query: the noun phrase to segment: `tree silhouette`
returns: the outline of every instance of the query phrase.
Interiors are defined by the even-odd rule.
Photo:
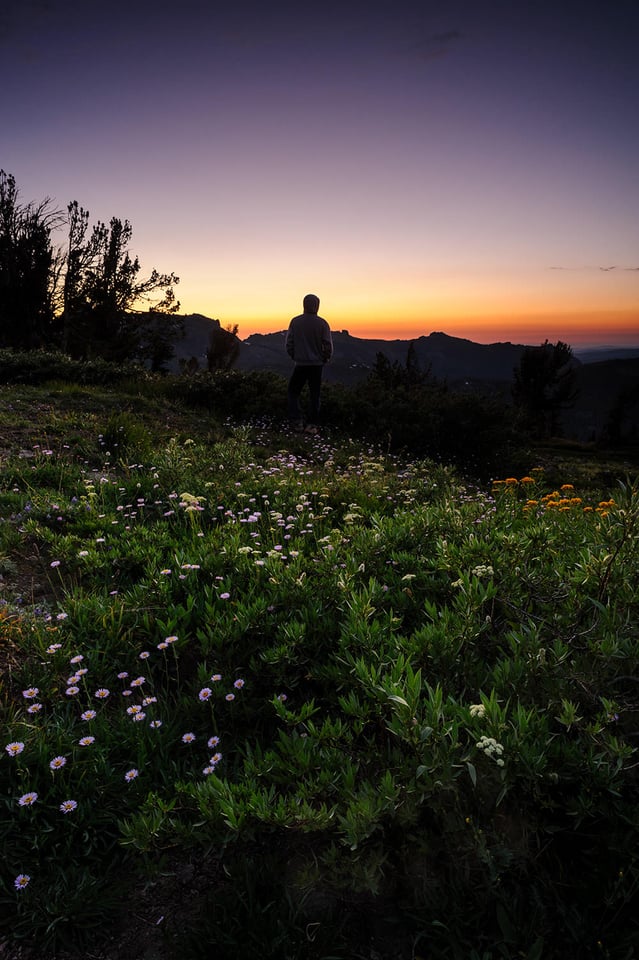
[[[209,338],[209,342],[206,353],[208,370],[230,370],[238,358],[240,348],[240,341],[237,335],[239,328],[239,324],[229,325],[222,328],[219,320],[214,320]]]
[[[540,439],[561,434],[561,412],[572,405],[577,395],[575,388],[575,363],[571,347],[560,341],[553,345],[547,340],[538,347],[527,347],[523,352],[519,365],[515,368],[512,392],[514,403],[521,411],[525,425],[533,437]]]
[[[101,357],[109,360],[150,359],[163,363],[171,338],[180,334],[175,324],[158,326],[157,315],[175,314],[180,309],[173,292],[173,285],[180,281],[174,274],[162,274],[154,269],[146,279],[139,279],[140,263],[137,257],[132,257],[128,249],[132,236],[132,228],[130,222],[113,216],[108,226],[99,220],[89,233],[89,212],[73,201],[68,207],[69,226],[63,299],[64,347],[75,358]],[[141,303],[151,304],[152,310],[135,309]],[[154,293],[160,295],[158,302],[152,302]]]
[[[59,345],[59,326],[56,322],[54,308],[54,289],[58,264],[51,240],[51,232],[62,220],[62,213],[53,207],[49,198],[38,204],[21,204],[14,176],[0,169],[0,344],[19,349],[30,349],[41,346]]]

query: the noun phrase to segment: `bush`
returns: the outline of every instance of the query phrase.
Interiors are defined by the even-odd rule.
[[[3,349],[0,353],[0,383],[30,384],[34,385],[47,383],[53,381],[63,381],[86,385],[109,385],[127,380],[145,380],[150,376],[141,365],[133,363],[123,364],[115,364],[101,359],[89,361],[77,361],[64,354],[51,351],[18,351]]]

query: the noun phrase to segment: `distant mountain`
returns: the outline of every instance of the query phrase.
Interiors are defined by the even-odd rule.
[[[334,382],[353,383],[367,376],[374,365],[378,353],[383,353],[392,362],[405,363],[409,346],[414,344],[418,362],[435,377],[453,383],[465,380],[498,382],[512,380],[513,371],[527,345],[502,342],[483,344],[437,332],[411,339],[367,339],[354,337],[344,330],[333,332],[335,350],[333,359],[326,369],[326,379]],[[272,333],[251,335],[242,341],[237,368],[245,370],[267,369],[285,376],[290,374],[291,364],[284,347],[286,330]],[[184,316],[186,337],[177,345],[176,369],[180,360],[196,359],[201,367],[206,365],[206,352],[211,326],[219,322],[200,314]],[[621,359],[639,359],[639,346],[632,348],[604,346],[573,351],[575,358],[584,364]]]
[[[578,357],[584,364],[588,364],[611,360],[639,359],[639,347],[632,347],[602,346],[596,347],[573,350],[574,355]],[[639,332],[637,337],[639,341]]]
[[[440,332],[409,340],[378,340],[352,337],[347,331],[333,331],[334,355],[325,372],[325,381],[352,384],[367,377],[375,365],[378,353],[383,353],[391,363],[406,363],[409,346],[413,344],[417,360],[422,370],[452,385],[462,382],[468,385],[483,382],[510,382],[525,346],[508,343],[478,344],[469,340],[452,337]],[[245,370],[268,369],[286,376],[290,374],[291,362],[285,352],[285,331],[269,334],[254,334],[243,341],[237,367]]]

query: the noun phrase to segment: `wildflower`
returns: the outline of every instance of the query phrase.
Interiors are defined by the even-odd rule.
[[[84,660],[84,656],[82,655],[75,655],[75,656],[71,658],[69,662],[72,664],[80,663]]]
[[[25,889],[28,885],[31,879],[29,875],[23,874],[19,874],[14,881],[14,886],[17,890],[21,890]]]
[[[175,643],[178,639],[177,635],[172,635],[165,638],[166,642],[170,644]]]
[[[79,692],[79,687],[75,686],[71,686],[67,688],[65,692],[67,696],[72,696],[77,695],[80,691]]]
[[[62,621],[68,618],[68,614],[63,612],[61,612],[56,615],[56,620],[61,621]]]
[[[48,647],[46,651],[49,655],[54,653],[61,648],[62,645],[58,643],[54,644],[52,644]]]
[[[35,714],[41,711],[42,707],[42,703],[32,703],[27,709],[28,714]]]
[[[126,712],[130,715],[136,714],[141,712],[142,709],[140,705],[133,705],[129,707],[128,707]]]
[[[124,777],[125,781],[130,782],[137,778],[139,774],[137,769],[133,768],[125,773]]]
[[[150,657],[150,652],[148,651],[142,651],[139,655],[139,659],[146,659]]]
[[[132,716],[132,720],[135,722],[140,722],[144,720],[147,714],[143,711],[139,711],[141,712],[136,713]]]
[[[215,766],[213,765],[206,766],[208,767],[203,768],[203,774],[208,776],[209,775],[213,774],[215,771]]]
[[[16,756],[20,754],[24,749],[25,743],[16,741],[8,744],[5,747],[6,752],[11,756]]]
[[[225,700],[229,702],[233,701],[235,699],[235,695],[233,693],[229,693],[225,696]]]
[[[150,727],[154,729],[157,729],[162,725],[162,721],[157,719],[150,722]]]
[[[70,799],[62,802],[59,808],[64,815],[73,811],[77,808],[77,801]]]
[[[497,742],[494,738],[490,738],[482,736],[475,746],[480,749],[490,758],[494,760],[498,766],[504,766],[504,762],[502,758],[503,751],[504,749],[502,744]]]
[[[160,575],[167,576],[171,574],[171,569],[167,568],[160,570]]]
[[[207,745],[211,749],[212,749],[217,746],[220,742],[220,740],[219,736],[212,736],[208,741]]]
[[[214,765],[218,764],[221,760],[222,758],[222,754],[218,752],[211,757],[209,762]]]
[[[22,694],[25,699],[33,699],[38,696],[40,690],[36,687],[31,687],[22,691]]]
[[[193,732],[190,732],[183,734],[182,738],[181,738],[183,743],[191,743],[196,739],[195,734],[191,733]]]
[[[50,761],[49,765],[51,770],[56,770],[62,768],[66,763],[66,758],[63,756],[57,756]]]
[[[226,592],[220,594],[220,598],[223,599],[229,599],[230,597],[230,593]]]
[[[146,681],[145,677],[141,676],[131,681],[130,686],[133,687],[137,687],[143,685]]]
[[[169,645],[166,641],[163,641],[156,645],[158,650],[162,650],[167,649]]]
[[[95,741],[95,736],[83,736],[78,742],[80,746],[87,746],[92,745]]]
[[[205,701],[209,700],[212,694],[211,688],[207,687],[201,689],[198,695],[200,701]]]
[[[470,713],[471,717],[481,717],[485,716],[486,710],[484,704],[480,703],[470,705]]]
[[[245,682],[243,679],[239,678],[233,684],[236,689],[240,689],[244,686]]]
[[[60,566],[61,561],[57,560],[55,560],[50,563],[50,567],[52,568],[56,568]]]
[[[95,693],[95,697],[101,699],[106,699],[110,695],[110,691],[105,688],[99,688]]]
[[[95,710],[90,709],[85,711],[81,714],[81,719],[84,721],[89,721],[95,718],[97,714]]]
[[[157,698],[154,696],[148,696],[143,699],[142,704],[145,707],[154,703],[157,703]]]
[[[223,675],[219,674],[215,674],[211,676],[211,681],[213,682],[217,682],[221,681]]]
[[[472,573],[475,576],[479,578],[485,576],[489,577],[494,575],[494,570],[492,566],[484,564],[479,564],[473,568]]]
[[[27,792],[19,798],[18,802],[20,806],[30,806],[35,803],[38,798],[38,794],[35,792]]]

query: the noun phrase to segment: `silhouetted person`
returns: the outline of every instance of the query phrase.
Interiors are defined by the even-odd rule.
[[[332,357],[333,345],[329,323],[318,315],[320,300],[315,294],[307,294],[303,301],[304,312],[291,320],[286,337],[286,351],[296,364],[288,384],[288,410],[289,418],[298,429],[305,429],[299,402],[300,396],[304,386],[308,383],[310,398],[310,407],[306,432],[316,434],[319,417],[321,384],[323,367]]]

